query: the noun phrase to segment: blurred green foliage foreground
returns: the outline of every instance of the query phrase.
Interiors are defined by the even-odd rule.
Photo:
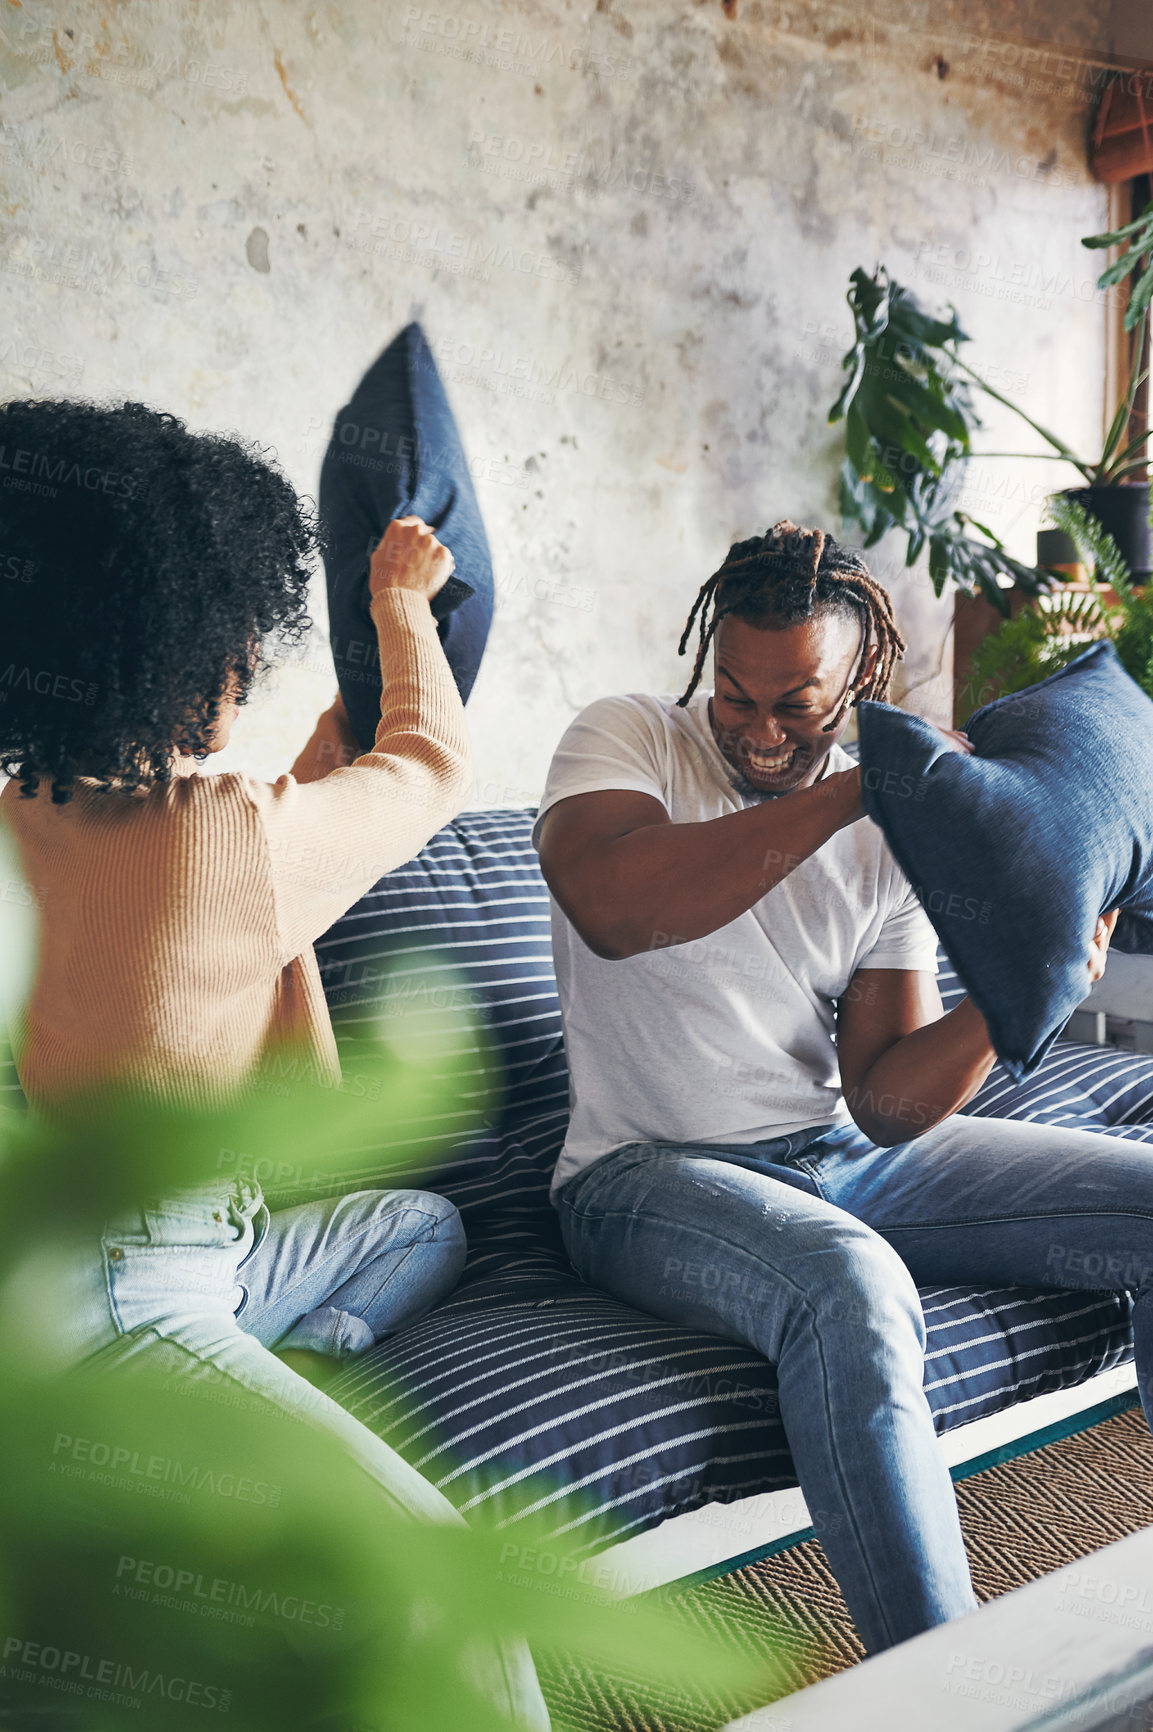
[[[4,1730],[197,1728],[220,1722],[250,1732],[313,1728],[342,1732],[493,1732],[510,1724],[486,1700],[468,1658],[497,1639],[525,1636],[537,1656],[574,1657],[588,1667],[645,1679],[641,1693],[655,1714],[674,1692],[683,1715],[686,1690],[781,1693],[771,1654],[755,1661],[706,1641],[656,1605],[611,1600],[555,1539],[517,1522],[518,1558],[538,1551],[540,1572],[502,1569],[501,1535],[474,1527],[419,1525],[396,1514],[338,1442],[178,1360],[162,1341],[127,1365],[71,1366],[68,1351],[68,1276],[86,1242],[95,1258],[103,1220],[132,1200],[220,1178],[220,1150],[340,1175],[355,1166],[355,1150],[380,1139],[381,1122],[440,1118],[453,1095],[477,1103],[475,1038],[456,1067],[448,1043],[405,1040],[404,1015],[385,1015],[354,1056],[357,1072],[380,1085],[344,1094],[299,1080],[204,1113],[176,1112],[145,1100],[106,1094],[78,1102],[54,1129],[30,1112],[0,1111],[0,1725]],[[35,897],[21,893],[0,896],[0,1027],[15,1028],[35,970]],[[0,827],[0,884],[21,884],[13,850]]]

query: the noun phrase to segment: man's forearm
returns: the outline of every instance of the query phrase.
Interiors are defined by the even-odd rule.
[[[707,936],[743,914],[840,829],[862,815],[856,771],[834,774],[812,787],[717,819],[688,823],[656,824],[632,830],[605,848],[598,863],[595,886],[589,885],[585,908],[577,910],[575,922],[584,934],[593,933],[599,953],[617,959],[647,950]]]
[[[997,1060],[989,1038],[986,1022],[968,996],[944,1016],[902,1037],[873,1064],[860,1083],[846,1093],[846,1102],[857,1125],[875,1142],[885,1147],[914,1138],[961,1109],[976,1094]]]

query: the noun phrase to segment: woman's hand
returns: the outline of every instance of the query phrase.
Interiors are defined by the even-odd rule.
[[[1090,985],[1096,983],[1102,976],[1105,971],[1109,943],[1119,915],[1120,909],[1114,909],[1098,917],[1094,935],[1091,941],[1088,965]]]
[[[408,516],[391,521],[371,557],[369,585],[371,597],[385,590],[408,589],[430,600],[442,589],[455,568],[455,561],[449,549],[438,541],[433,530],[418,517]]]

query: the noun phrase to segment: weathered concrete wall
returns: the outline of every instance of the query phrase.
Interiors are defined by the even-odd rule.
[[[52,4],[1,0],[0,393],[140,396],[206,427],[237,428],[273,446],[300,489],[313,492],[327,424],[366,364],[404,321],[419,316],[436,348],[473,463],[499,570],[500,612],[471,708],[480,802],[533,801],[558,734],[577,707],[612,689],[679,689],[686,669],[674,649],[691,598],[732,540],[786,515],[835,528],[839,433],[825,424],[851,328],[843,297],[851,268],[880,262],[931,300],[956,302],[990,381],[1079,446],[1100,439],[1105,313],[1080,236],[1105,226],[1107,202],[1085,167],[1085,134],[1106,30],[1093,5],[882,3],[875,12],[813,0],[741,6],[734,21],[712,0],[446,0],[331,0],[317,5],[230,0]],[[285,766],[335,685],[319,629],[311,653],[246,710],[226,760],[272,777]],[[946,715],[951,606],[880,552],[910,645],[904,677],[913,706]],[[1073,478],[1057,464],[974,464],[964,501],[1028,557],[1043,491]],[[1005,417],[989,418],[997,449],[1022,439]]]

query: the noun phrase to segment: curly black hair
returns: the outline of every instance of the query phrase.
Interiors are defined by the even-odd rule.
[[[872,649],[876,652],[872,674],[859,689],[850,688],[844,708],[852,698],[888,698],[895,662],[907,648],[895,621],[889,593],[871,574],[860,555],[844,547],[822,530],[802,528],[785,518],[762,535],[732,544],[721,567],[701,586],[679,642],[678,653],[684,655],[693,627],[698,622],[698,646],[690,684],[677,703],[684,707],[699,684],[709,646],[722,619],[731,614],[756,624],[791,625],[829,609],[856,616],[863,628],[859,665],[865,664]],[[839,726],[841,711],[823,731]]]
[[[47,777],[55,804],[69,800],[77,775],[95,778],[104,791],[169,780],[173,750],[204,755],[225,691],[242,703],[265,667],[271,638],[297,643],[308,630],[307,591],[322,541],[315,508],[301,499],[264,449],[236,436],[191,432],[179,418],[133,401],[109,404],[64,400],[22,400],[0,405],[0,765],[30,797]]]

